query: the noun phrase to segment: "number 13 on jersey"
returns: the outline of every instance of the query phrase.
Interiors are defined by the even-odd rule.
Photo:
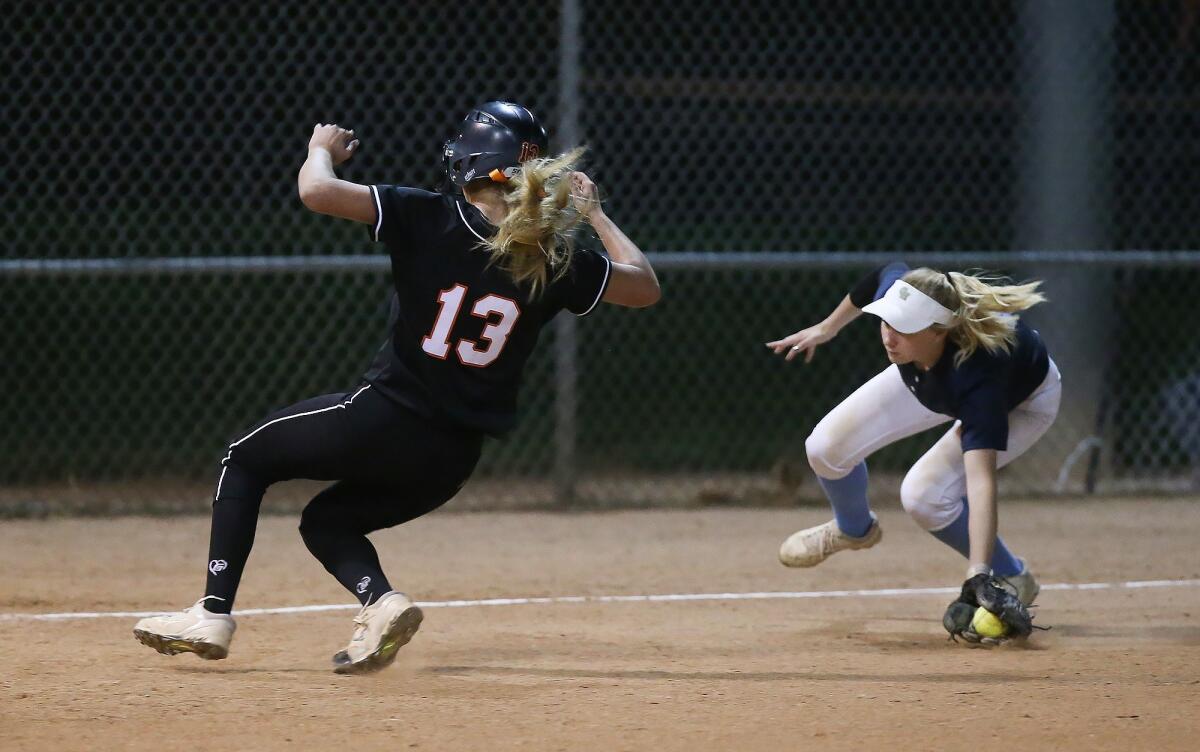
[[[461,337],[454,348],[458,358],[464,365],[475,367],[486,367],[499,357],[520,315],[520,309],[515,301],[495,294],[489,294],[477,300],[471,308],[471,314],[487,321],[480,335],[480,340],[486,340],[486,346],[481,348],[479,342]],[[459,284],[441,292],[438,297],[439,310],[431,333],[422,339],[422,349],[431,356],[443,360],[447,358],[451,348],[450,335],[468,292],[467,286]]]

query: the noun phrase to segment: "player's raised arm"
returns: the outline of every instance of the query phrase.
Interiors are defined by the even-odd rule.
[[[635,308],[647,307],[656,303],[661,299],[661,290],[655,273],[647,258],[636,244],[604,213],[595,184],[583,172],[575,172],[570,175],[572,197],[579,212],[585,216],[599,237],[612,262],[611,277],[602,299],[606,303]]]
[[[376,207],[369,187],[338,178],[333,169],[349,159],[356,151],[360,143],[353,131],[342,128],[334,124],[318,124],[314,128],[309,144],[308,155],[298,174],[298,187],[301,200],[307,208],[315,212],[368,224],[374,224],[376,220]]]

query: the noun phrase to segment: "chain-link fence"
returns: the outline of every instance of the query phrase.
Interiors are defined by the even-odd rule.
[[[815,494],[801,444],[817,418],[885,362],[871,327],[861,323],[805,368],[774,361],[760,343],[817,320],[884,248],[899,257],[929,257],[952,269],[976,263],[1046,280],[1053,303],[1033,316],[1063,368],[1068,392],[1062,419],[1035,452],[1005,473],[1014,493],[1194,489],[1200,463],[1200,353],[1191,336],[1197,317],[1184,303],[1200,292],[1200,271],[1193,255],[1155,256],[1150,251],[1194,249],[1200,244],[1197,2],[1177,1],[655,3],[564,1],[556,4],[515,2],[351,4],[43,2],[6,3],[0,16],[5,114],[0,162],[2,352],[0,508],[202,508],[226,441],[273,407],[351,385],[384,335],[385,262],[358,227],[306,213],[296,200],[294,180],[312,123],[334,121],[357,128],[365,147],[343,171],[350,180],[434,186],[439,180],[440,145],[470,104],[493,97],[524,101],[550,125],[558,147],[584,140],[614,216],[646,250],[713,253],[661,257],[665,300],[649,312],[611,310],[547,331],[523,387],[524,424],[508,441],[491,445],[461,504],[551,505],[566,502],[669,504],[786,499]],[[931,436],[884,451],[871,463],[877,479],[897,478]],[[1054,255],[1073,248],[1128,253],[1120,260]]]

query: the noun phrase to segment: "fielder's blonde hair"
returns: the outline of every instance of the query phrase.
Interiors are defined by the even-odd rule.
[[[485,242],[493,262],[506,271],[516,283],[529,285],[531,297],[536,297],[547,285],[561,277],[569,267],[573,253],[575,231],[584,218],[576,209],[572,200],[570,174],[575,171],[585,149],[577,148],[556,157],[531,159],[523,163],[518,173],[500,186],[508,211],[495,234]]]
[[[1038,289],[1042,283],[1038,281],[1014,285],[1007,278],[955,272],[943,272],[928,268],[910,270],[902,279],[956,314],[954,321],[946,326],[934,325],[948,331],[948,335],[959,347],[953,363],[957,367],[980,348],[992,353],[1009,352],[1015,343],[1017,317],[1012,315],[1046,301],[1045,297]]]

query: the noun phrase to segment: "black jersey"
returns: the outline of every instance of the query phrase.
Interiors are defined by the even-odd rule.
[[[497,436],[515,426],[517,394],[522,372],[543,327],[563,308],[581,316],[591,312],[601,301],[611,275],[611,262],[604,254],[577,249],[567,272],[532,299],[527,288],[516,285],[504,270],[493,264],[483,242],[495,229],[476,208],[459,196],[381,184],[370,188],[377,207],[377,222],[371,230],[372,238],[385,244],[390,255],[394,290],[389,319],[389,336],[363,378],[388,397],[424,415]]]
[[[929,410],[956,418],[962,422],[962,448],[964,452],[974,449],[1006,450],[1008,434],[1008,413],[1032,395],[1048,374],[1050,357],[1039,333],[1018,319],[1015,328],[1016,339],[1011,351],[991,353],[981,347],[959,365],[953,364],[959,347],[948,339],[942,357],[928,372],[911,363],[898,366],[900,374],[909,390]],[[888,288],[909,270],[903,263],[893,263],[877,269],[857,284],[850,294],[851,301],[860,308],[884,296]]]

